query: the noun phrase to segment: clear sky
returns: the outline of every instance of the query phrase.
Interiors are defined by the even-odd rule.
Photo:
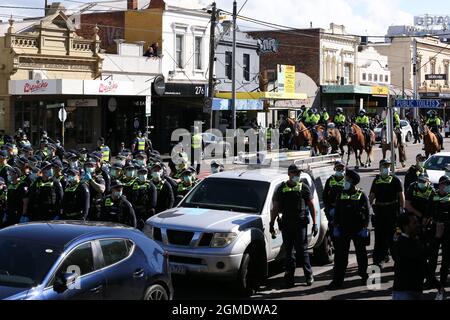
[[[294,27],[306,28],[310,26],[310,21],[316,27],[328,28],[331,22],[345,25],[347,32],[364,35],[384,35],[389,25],[396,25],[413,24],[413,16],[427,13],[434,14],[450,14],[450,0],[442,0],[427,1],[419,0],[249,0],[241,12],[242,15],[266,21]],[[11,13],[18,19],[26,16],[42,15],[43,10],[20,10],[16,8],[21,6],[43,8],[44,0],[0,0],[0,5],[11,5],[15,8],[0,8],[0,19],[6,20]],[[54,0],[61,2],[68,8],[81,7],[83,3],[89,3],[89,0]],[[231,11],[233,0],[216,0],[218,7]],[[109,3],[110,7],[123,8],[126,4],[126,0],[114,0]],[[253,24],[248,26],[254,29],[263,29],[263,26]],[[140,7],[150,0],[139,0]],[[238,0],[239,9],[246,0]],[[206,4],[214,0],[198,0]],[[106,0],[97,0],[101,2]]]

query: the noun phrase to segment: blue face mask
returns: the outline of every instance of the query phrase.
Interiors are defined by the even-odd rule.
[[[36,172],[31,172],[29,176],[32,181],[35,181],[37,179],[37,175]]]
[[[85,168],[86,172],[91,174],[94,173],[95,169],[94,167],[87,167]]]
[[[343,171],[335,171],[335,174],[334,174],[336,178],[343,178],[345,174],[344,173]]]
[[[144,165],[144,160],[143,159],[139,159],[135,161],[137,162],[137,163],[142,166]]]
[[[49,169],[51,170],[48,170],[44,173],[47,178],[50,178],[54,176],[54,174],[53,169]]]
[[[146,174],[143,174],[139,175],[139,180],[142,181],[146,181],[147,179],[147,175]]]
[[[7,179],[9,182],[13,182],[14,180],[13,176],[9,174],[7,174]]]
[[[76,180],[75,181],[75,176],[71,175],[70,175],[68,176],[67,177],[67,182],[70,184],[74,183]]]
[[[344,186],[344,190],[348,191],[349,190],[351,189],[352,185],[349,181],[345,181]]]
[[[298,175],[292,177],[292,181],[295,183],[298,183],[300,180],[300,176],[296,176]]]
[[[122,195],[122,191],[113,191],[112,194],[113,197],[116,198],[116,199],[121,197]]]

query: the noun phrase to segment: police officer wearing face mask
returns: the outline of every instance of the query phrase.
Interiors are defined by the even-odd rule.
[[[130,199],[134,209],[137,221],[138,229],[142,230],[145,224],[145,221],[155,214],[155,210],[157,203],[157,191],[155,186],[152,181],[148,180],[148,170],[144,167],[140,167],[137,172],[137,178],[133,185],[131,197]]]
[[[61,209],[63,194],[63,189],[60,182],[55,178],[53,166],[50,162],[43,162],[41,165],[41,169],[42,175],[36,179],[36,180],[31,186],[24,203],[24,214],[21,219],[21,222],[34,221],[43,221],[52,220],[59,216]]]
[[[442,251],[442,259],[440,273],[440,285],[437,300],[443,300],[445,293],[444,288],[447,283],[448,274],[450,266],[450,178],[447,176],[442,176],[439,180],[439,188],[436,193],[432,198],[431,210],[432,218],[435,224],[436,232],[431,247],[431,254],[429,266],[429,271],[433,276],[435,273],[440,247]]]
[[[364,192],[356,187],[360,181],[360,177],[354,170],[347,170],[345,174],[345,180],[343,190],[338,196],[336,200],[336,210],[334,222],[334,234],[335,242],[340,243],[337,247],[334,264],[334,271],[333,280],[328,287],[328,289],[336,289],[342,287],[348,263],[348,257],[350,246],[350,242],[353,241],[358,264],[358,273],[361,278],[362,285],[366,285],[368,277],[367,273],[368,261],[366,247],[369,236],[368,224],[369,222],[369,212],[368,199]]]
[[[123,194],[128,198],[126,199],[131,199],[132,197],[132,192],[133,186],[137,179],[137,168],[131,163],[124,167],[124,174],[121,180],[120,180],[123,185]]]
[[[11,144],[9,143],[4,145],[4,149],[7,151],[8,155],[8,163],[10,166],[14,166],[18,158],[18,150],[15,144]]]
[[[106,168],[102,166],[102,154],[99,152],[94,152],[90,155],[91,159],[95,159],[95,174],[97,175],[101,175],[105,183],[105,193],[107,193],[110,191],[111,179],[111,178]]]
[[[183,172],[183,173],[181,177],[182,181],[178,185],[176,200],[176,206],[182,200],[197,183],[197,179],[195,177],[195,170],[192,166]]]
[[[374,214],[372,222],[375,229],[375,242],[373,256],[373,263],[381,267],[384,260],[386,262],[390,261],[389,256],[389,251],[393,243],[393,235],[396,229],[396,222],[398,215],[404,210],[404,195],[401,182],[398,177],[391,173],[390,169],[391,163],[386,160],[381,160],[379,165],[380,169],[380,174],[376,176],[372,184],[370,192],[369,201],[372,207]]]
[[[78,156],[74,153],[69,153],[66,158],[69,164],[68,169],[76,170],[80,171],[81,169],[81,165],[79,161],[78,160]]]
[[[123,184],[119,181],[115,181],[111,187],[111,194],[105,197],[102,202],[101,209],[101,213],[99,219],[100,221],[109,222],[119,223],[130,226],[136,228],[137,224],[135,213],[133,208],[130,202],[126,198],[123,194]]]
[[[96,220],[99,214],[103,196],[104,196],[106,188],[105,185],[105,181],[102,175],[95,172],[96,164],[96,160],[92,159],[88,159],[84,166],[84,174],[82,178],[83,182],[87,183],[89,187],[90,199],[89,220]]]
[[[64,174],[63,173],[63,165],[61,161],[57,158],[51,162],[53,166],[54,170],[55,178],[59,180],[64,190],[66,186],[66,179]]]
[[[285,267],[286,271],[284,278],[286,287],[291,287],[295,285],[295,279],[296,259],[302,265],[306,280],[306,283],[309,287],[314,281],[312,268],[307,250],[308,243],[307,228],[308,222],[307,207],[308,207],[312,218],[313,226],[313,236],[317,236],[318,230],[316,222],[316,213],[313,201],[313,196],[307,183],[300,180],[301,169],[297,165],[293,164],[288,167],[289,180],[281,184],[275,192],[273,200],[273,208],[271,212],[270,232],[274,235],[274,223],[280,213],[282,213],[282,219],[279,226],[282,233],[283,243],[286,253]],[[293,252],[294,246],[297,255],[297,259],[294,258]]]
[[[157,214],[173,207],[175,199],[173,190],[171,185],[164,176],[163,163],[158,162],[153,165],[151,172],[151,178],[156,188],[157,192],[157,203],[155,213]]]
[[[22,199],[26,198],[28,190],[28,186],[27,182],[23,179],[21,179],[21,171],[17,168],[11,168],[8,172],[8,186],[7,213],[3,220],[4,226],[8,226],[16,224],[20,222],[20,218],[23,212],[24,200]]]
[[[139,152],[135,157],[135,162],[141,167],[145,167],[147,164],[147,157],[145,153],[141,152]]]
[[[8,154],[6,150],[4,150],[0,149],[0,177],[3,178],[4,181],[7,181],[7,173],[9,169],[11,167],[8,163]]]
[[[406,173],[404,181],[404,190],[406,191],[412,183],[417,182],[418,178],[418,176],[424,172],[424,162],[426,161],[426,157],[422,154],[418,154],[416,157],[416,164],[411,166]]]
[[[120,180],[120,182],[123,178],[123,170],[122,166],[116,165],[115,164],[111,166],[110,173],[111,179],[111,183],[116,180]]]
[[[86,181],[81,181],[81,176],[79,171],[74,169],[69,169],[67,172],[67,182],[64,193],[63,200],[61,215],[61,219],[68,220],[87,220],[89,214],[90,204],[90,196],[89,187]]]
[[[338,196],[342,191],[344,187],[345,179],[345,164],[339,160],[335,162],[334,169],[335,173],[330,177],[326,181],[323,193],[323,200],[325,208],[325,213],[328,220],[330,224],[331,228],[329,228],[331,235],[332,233],[332,228],[334,217],[336,205],[336,201]]]

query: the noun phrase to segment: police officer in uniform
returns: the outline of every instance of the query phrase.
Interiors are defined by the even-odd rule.
[[[7,173],[9,169],[11,166],[7,163],[8,161],[8,154],[6,150],[0,150],[0,176],[6,183],[7,179]]]
[[[61,218],[65,220],[87,220],[89,213],[90,206],[91,202],[90,197],[89,187],[86,181],[82,181],[81,178],[80,171],[75,169],[69,169],[67,172],[67,184],[65,188],[63,199],[62,207]]]
[[[360,177],[354,170],[347,170],[345,174],[345,182],[343,190],[338,196],[336,202],[336,212],[334,222],[334,232],[335,242],[338,242],[334,264],[334,270],[333,279],[328,288],[333,289],[340,288],[343,284],[348,263],[348,257],[350,246],[350,242],[353,241],[358,264],[358,273],[362,281],[362,285],[366,285],[368,277],[367,273],[368,259],[366,247],[369,236],[368,226],[369,220],[369,212],[368,199],[364,192],[356,187],[360,181]]]
[[[365,140],[370,142],[371,141],[370,134],[370,126],[369,128],[370,123],[369,118],[366,114],[366,111],[363,109],[361,109],[358,115],[355,120],[355,122],[362,130],[365,136]]]
[[[7,211],[7,192],[8,192],[6,183],[4,179],[0,177],[0,216],[1,226],[4,227],[8,225],[6,225],[8,218]]]
[[[110,157],[111,153],[110,148],[106,145],[105,144],[105,139],[102,137],[100,137],[97,142],[97,151],[101,152],[102,157],[102,161],[103,163],[107,163],[110,161]]]
[[[163,163],[158,162],[153,165],[151,172],[151,177],[154,184],[157,190],[157,203],[155,213],[157,214],[165,210],[172,208],[174,204],[175,199],[173,190],[171,185],[164,177]]]
[[[383,261],[387,262],[390,260],[388,252],[392,245],[393,236],[396,229],[396,220],[399,214],[403,211],[404,205],[404,195],[401,182],[398,177],[390,172],[391,163],[386,160],[381,160],[379,164],[380,174],[376,176],[372,184],[370,192],[369,200],[374,213],[372,224],[373,223],[375,230],[375,242],[373,256],[373,264],[381,266]]]
[[[316,222],[316,213],[313,201],[313,196],[307,183],[300,180],[301,169],[293,163],[288,169],[289,180],[281,184],[275,192],[273,200],[273,208],[271,212],[270,231],[274,237],[274,223],[280,213],[282,213],[282,219],[279,227],[282,233],[283,243],[286,254],[286,262],[285,260],[286,272],[284,278],[286,287],[291,287],[295,285],[295,279],[296,259],[302,265],[306,280],[306,283],[309,287],[314,282],[313,273],[307,249],[308,242],[307,227],[309,220],[307,212],[308,207],[312,218],[313,226],[313,236],[317,236],[318,230]],[[293,253],[294,246],[297,255],[297,259],[294,258]]]
[[[24,205],[24,216],[21,217],[22,222],[26,222],[26,220],[37,221],[53,220],[59,216],[61,208],[63,195],[63,190],[60,182],[55,178],[53,166],[50,162],[43,162],[41,165],[41,171],[42,175],[36,179],[29,189]]]
[[[91,157],[95,162],[95,174],[97,175],[101,175],[105,183],[105,193],[107,193],[110,191],[111,179],[110,175],[102,165],[102,154],[98,152],[95,152],[90,155]]]
[[[101,207],[101,211],[99,219],[100,221],[109,222],[119,223],[130,226],[136,228],[137,224],[135,213],[133,208],[130,202],[126,198],[123,194],[123,184],[119,181],[115,181],[111,186],[111,193],[103,199]]]
[[[337,108],[336,110],[336,114],[334,117],[333,121],[338,129],[340,130],[344,127],[346,120],[346,118],[344,114],[343,113],[343,109],[341,108]]]
[[[426,121],[426,124],[430,129],[437,137],[439,141],[440,147],[441,145],[441,150],[444,150],[443,142],[443,138],[440,132],[440,130],[442,127],[442,123],[440,118],[439,118],[434,110],[430,110],[428,113],[428,117]]]
[[[127,199],[132,199],[132,194],[133,186],[137,179],[137,169],[134,164],[130,163],[128,165],[124,167],[124,174],[121,180],[120,180],[123,185],[123,193]]]
[[[89,187],[90,199],[90,207],[88,216],[89,220],[96,220],[99,214],[103,196],[104,196],[106,188],[105,185],[105,181],[102,175],[95,172],[96,166],[96,161],[93,159],[88,159],[84,165],[84,174],[82,178],[83,182],[87,183]]]
[[[328,113],[326,108],[322,108],[322,113],[320,115],[320,119],[319,123],[322,124],[326,126],[326,125],[328,122],[330,118],[329,113]]]
[[[344,187],[345,181],[345,164],[339,160],[335,162],[334,167],[335,173],[330,177],[326,181],[322,197],[325,208],[325,213],[328,220],[330,224],[329,230],[331,235],[333,232],[333,224],[336,206],[336,201],[338,196],[342,191]]]
[[[195,169],[191,167],[184,171],[181,177],[182,183],[181,181],[178,185],[176,200],[176,201],[175,205],[177,205],[189,192],[197,183],[197,181],[195,177]]]
[[[123,178],[124,180],[123,173],[123,167],[115,164],[111,166],[110,173],[111,179],[111,183],[115,180],[120,180],[121,182]]]
[[[424,171],[424,162],[426,161],[426,157],[422,154],[418,154],[416,157],[416,164],[411,166],[406,173],[404,181],[404,190],[406,191],[413,182],[417,182],[419,175],[421,175]]]
[[[26,198],[29,186],[25,180],[21,178],[21,173],[19,169],[11,167],[8,173],[8,186],[7,213],[4,220],[4,226],[8,226],[16,224],[20,222],[20,219],[23,213],[24,202],[24,198]]]
[[[55,175],[55,178],[59,180],[64,190],[66,186],[66,178],[64,174],[63,173],[63,165],[61,161],[57,158],[51,162],[53,166]]]
[[[144,152],[144,154],[147,150],[146,145],[146,140],[143,136],[141,131],[138,131],[136,138],[134,139],[132,143],[131,150],[132,153],[139,152]]]
[[[198,127],[194,127],[194,133],[192,137],[191,152],[191,166],[195,166],[197,175],[198,174],[199,174],[201,167],[203,144],[203,139],[201,133],[200,135],[200,130]]]
[[[440,247],[442,251],[442,258],[440,272],[440,283],[439,294],[436,299],[442,301],[445,297],[445,293],[444,288],[446,287],[447,283],[448,274],[450,266],[450,178],[446,175],[439,178],[439,188],[432,199],[431,211],[436,230],[435,237],[432,244],[430,261],[429,266],[429,271],[433,276],[435,273]]]
[[[137,228],[142,230],[145,224],[145,221],[155,214],[155,210],[157,203],[157,191],[155,186],[148,178],[148,170],[144,167],[140,167],[137,172],[137,178],[134,182],[130,199],[134,209],[137,221]]]

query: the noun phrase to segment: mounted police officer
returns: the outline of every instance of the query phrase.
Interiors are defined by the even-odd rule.
[[[336,110],[336,114],[334,117],[333,121],[338,129],[340,130],[345,126],[346,118],[344,114],[343,113],[343,109],[341,108],[337,108]]]
[[[313,236],[317,236],[318,230],[316,222],[316,214],[315,207],[313,203],[313,196],[307,183],[300,180],[301,170],[297,165],[293,164],[288,167],[289,180],[281,184],[275,192],[273,199],[273,208],[271,212],[270,231],[274,237],[274,223],[280,213],[282,213],[281,224],[279,221],[279,227],[282,233],[283,243],[286,253],[286,262],[285,260],[286,272],[284,278],[286,287],[291,287],[295,285],[295,278],[296,260],[300,262],[304,272],[306,280],[306,283],[309,287],[314,281],[312,268],[307,250],[308,242],[307,227],[309,223],[307,209],[308,207],[312,218],[313,228],[312,226]],[[294,246],[297,255],[297,259],[294,258],[293,253]]]
[[[67,220],[87,220],[89,214],[90,206],[91,205],[89,187],[86,181],[82,181],[80,171],[75,169],[69,169],[67,172],[67,183],[64,192],[61,216],[62,219]]]
[[[430,110],[427,114],[428,116],[426,122],[426,124],[430,129],[437,137],[439,141],[440,147],[441,145],[441,150],[444,150],[443,139],[442,135],[441,135],[440,131],[443,125],[440,118],[439,118],[434,110]]]
[[[383,261],[389,262],[389,251],[392,246],[393,235],[396,229],[396,221],[399,214],[403,211],[404,205],[404,195],[401,182],[397,176],[390,171],[391,162],[385,160],[381,160],[379,166],[380,170],[380,174],[376,176],[372,184],[370,192],[369,200],[374,212],[373,223],[375,230],[375,242],[373,256],[373,264],[381,266]]]
[[[21,222],[34,221],[40,221],[53,220],[59,216],[61,209],[63,194],[63,189],[60,182],[55,178],[53,166],[50,162],[43,162],[40,169],[41,175],[30,187],[24,203],[24,214],[21,219]]]
[[[134,182],[130,199],[134,209],[137,221],[137,228],[142,230],[145,224],[145,221],[155,214],[155,210],[157,203],[157,191],[155,186],[148,178],[148,170],[144,167],[140,167],[137,172],[137,178]]]
[[[174,206],[175,199],[173,190],[171,185],[164,176],[163,163],[158,162],[153,165],[151,172],[151,176],[152,180],[157,190],[157,197],[156,214],[171,208]]]
[[[370,123],[369,118],[366,114],[366,111],[363,109],[362,108],[359,112],[358,116],[356,117],[355,122],[362,130],[364,134],[365,138],[365,142],[366,140],[369,145],[371,141],[370,128]]]
[[[329,121],[330,118],[329,113],[328,113],[326,108],[324,108],[326,107],[322,108],[322,113],[321,111],[319,123],[325,125],[326,127],[326,125]]]
[[[314,137],[317,138],[318,133],[317,135],[316,127],[318,124],[320,120],[320,116],[321,115],[317,114],[317,110],[312,108],[308,110],[307,115],[305,120],[305,124],[308,129],[309,127],[309,129]]]
[[[136,228],[137,224],[136,218],[133,207],[123,194],[123,184],[119,181],[115,181],[111,186],[111,194],[107,195],[102,201],[99,221],[119,223],[126,225]]]
[[[339,195],[343,190],[345,182],[345,164],[339,160],[335,162],[334,167],[335,173],[330,177],[326,181],[322,197],[325,208],[325,213],[330,225],[329,229],[331,235],[332,234],[334,217],[335,216],[336,202]]]
[[[328,289],[336,289],[342,287],[348,263],[348,257],[350,246],[350,242],[353,241],[358,264],[358,273],[362,281],[362,285],[366,285],[368,277],[367,271],[368,263],[368,259],[366,247],[369,236],[368,224],[369,222],[369,212],[368,199],[364,192],[356,187],[360,181],[360,177],[354,170],[347,170],[345,174],[345,181],[343,191],[338,196],[336,202],[336,211],[334,221],[334,234],[335,242],[340,243],[337,247],[334,265],[333,280],[328,287]]]

